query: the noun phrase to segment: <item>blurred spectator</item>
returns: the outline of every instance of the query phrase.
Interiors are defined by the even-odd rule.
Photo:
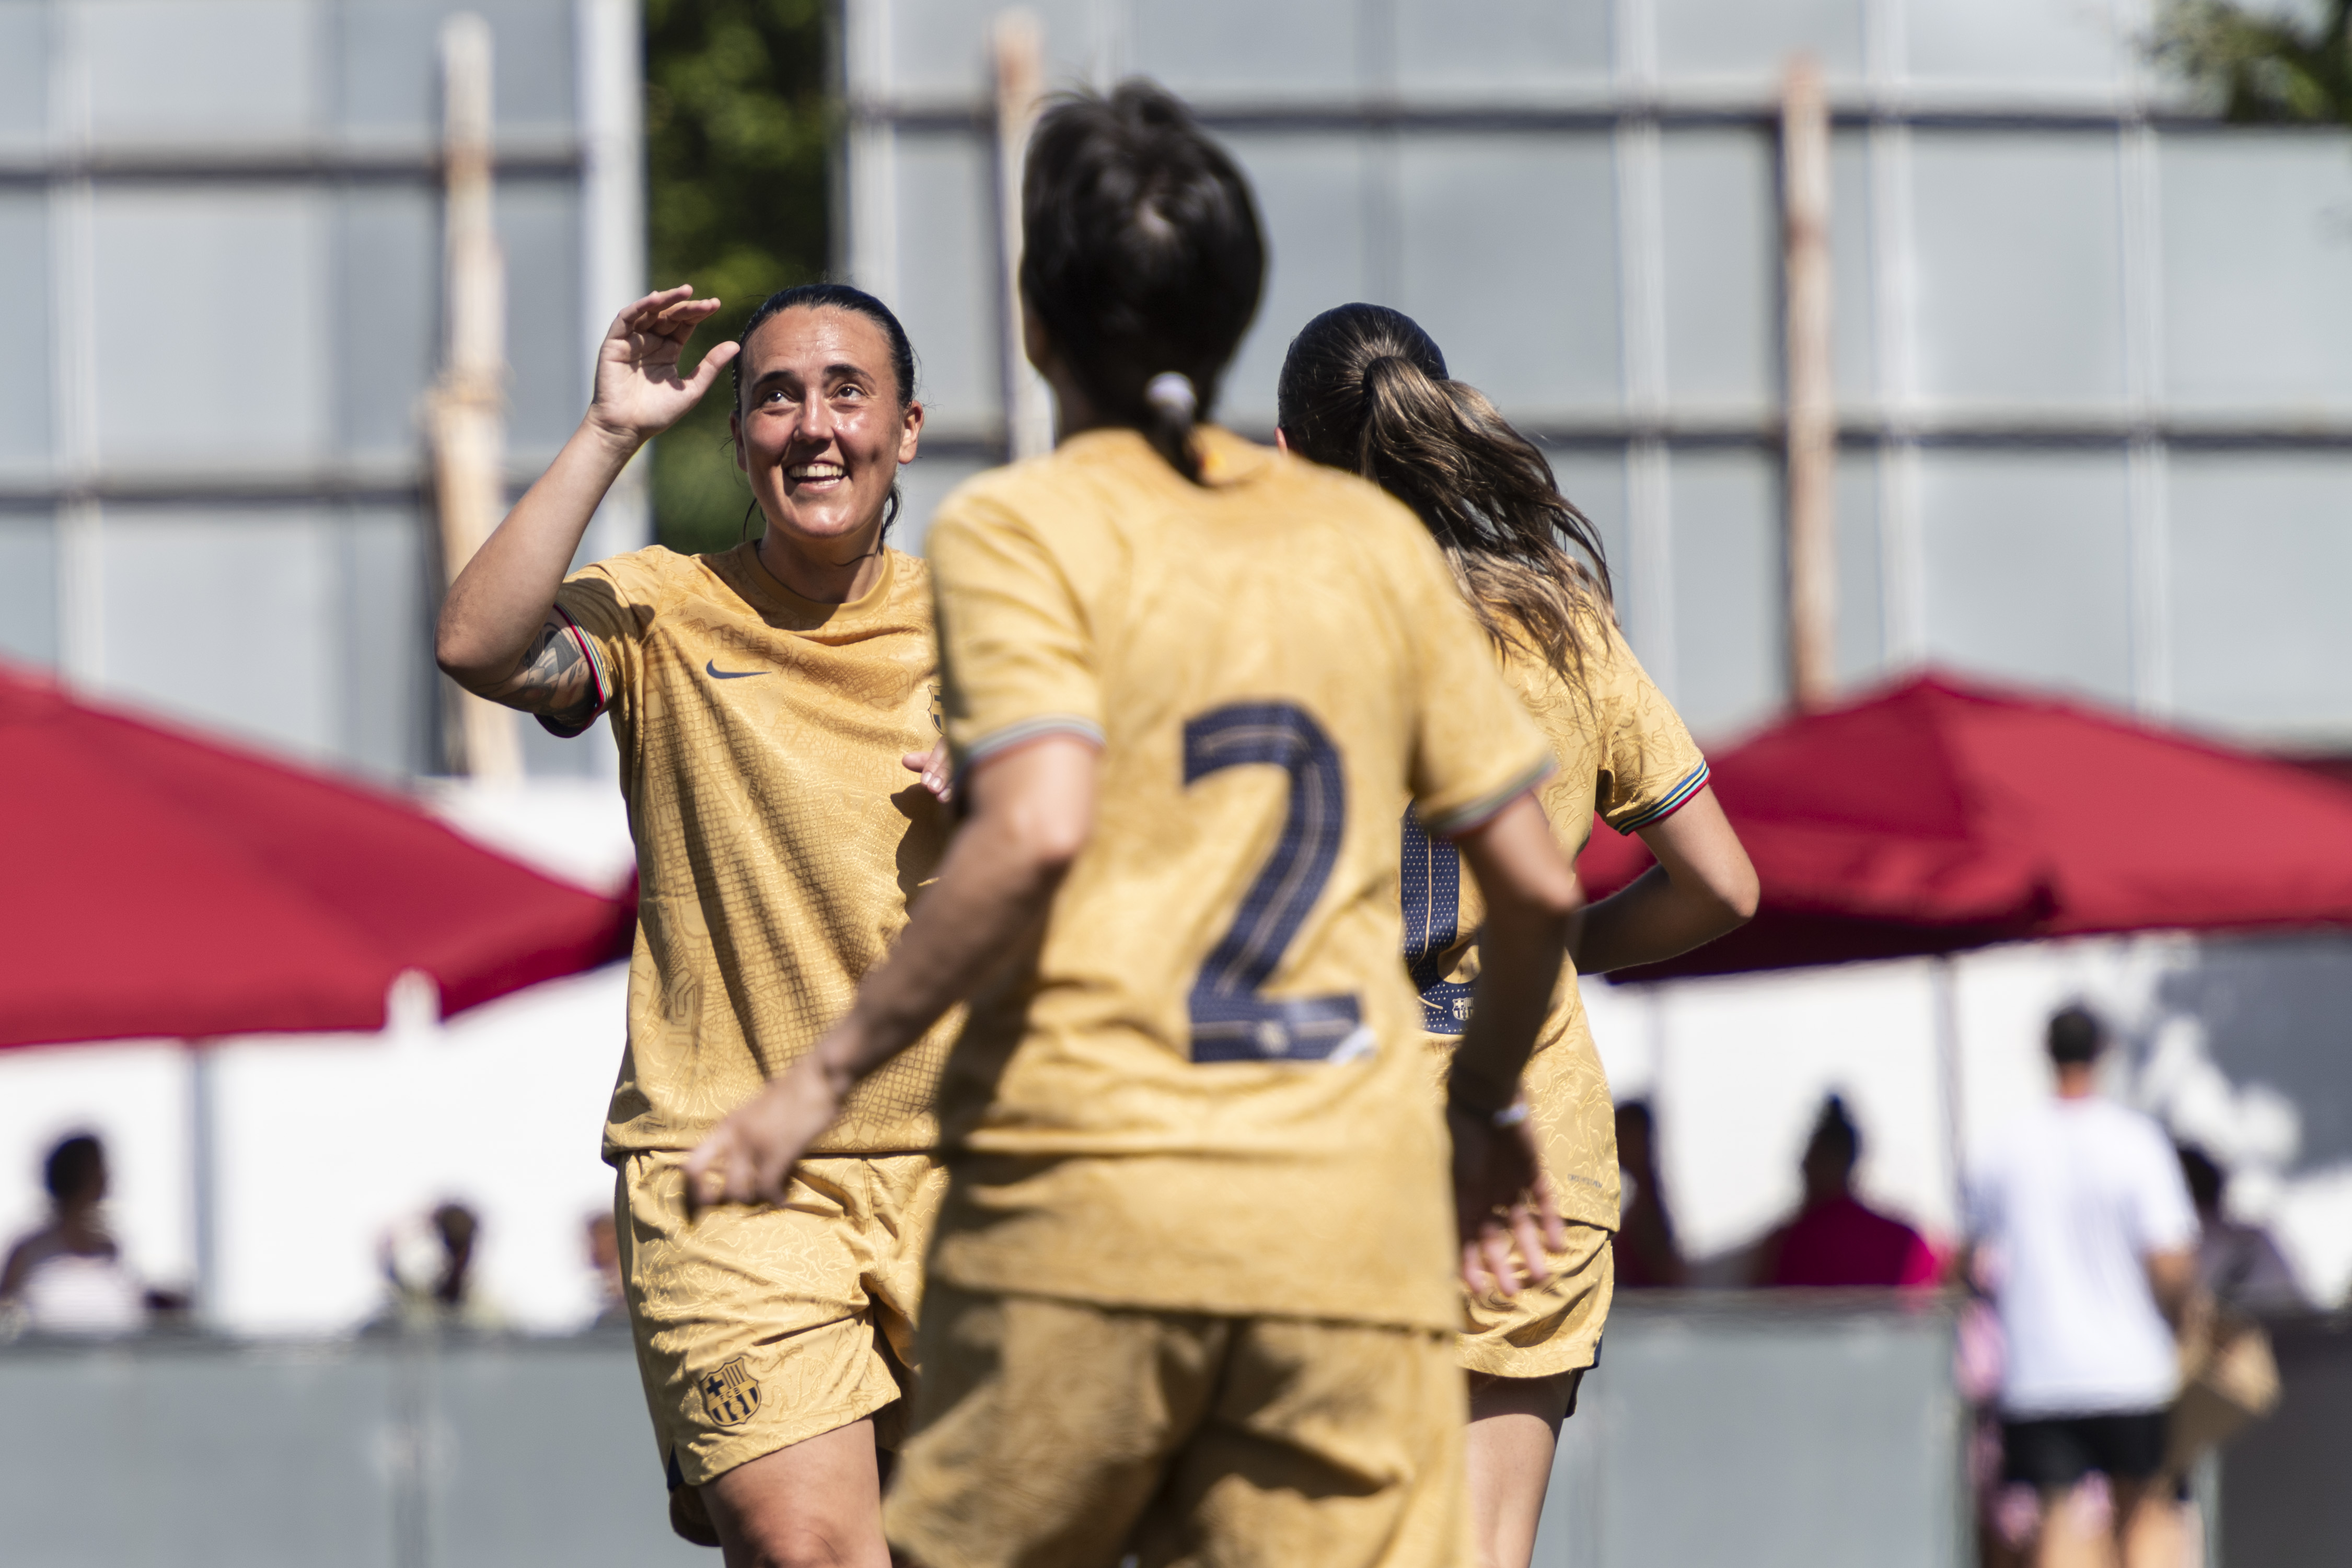
[[[1657,1172],[1652,1113],[1646,1102],[1633,1099],[1616,1107],[1615,1129],[1622,1191],[1620,1228],[1612,1240],[1617,1289],[1683,1287],[1688,1281],[1687,1268],[1679,1251]]]
[[[2221,1305],[2252,1312],[2300,1310],[2310,1304],[2287,1260],[2264,1228],[2227,1218],[2223,1209],[2227,1175],[2201,1149],[2183,1145],[2177,1155],[2201,1226],[2197,1260],[2200,1284]]]
[[[444,1202],[420,1219],[395,1228],[381,1244],[380,1258],[390,1290],[390,1301],[362,1332],[377,1333],[447,1329],[491,1330],[501,1326],[501,1316],[475,1286],[472,1270],[479,1224],[474,1210],[460,1202]]]
[[[2041,1564],[2119,1554],[2126,1568],[2177,1568],[2182,1547],[2171,1489],[2153,1484],[2164,1466],[2168,1408],[2179,1387],[2174,1329],[2195,1288],[2197,1221],[2169,1142],[2151,1120],[2094,1095],[2095,1061],[2105,1041],[2100,1023],[2083,1008],[2068,1008],[2051,1019],[2046,1041],[2056,1074],[2056,1096],[2013,1126],[1968,1182],[1969,1276],[1985,1253],[2007,1351],[2000,1391],[2003,1477],[2012,1489],[1997,1511],[2013,1542]],[[2074,1507],[2101,1490],[2084,1483],[2095,1474],[2105,1479],[2105,1510]]]
[[[1937,1283],[1940,1265],[1919,1232],[1864,1205],[1852,1192],[1852,1176],[1861,1152],[1859,1132],[1840,1095],[1832,1092],[1824,1100],[1802,1159],[1803,1197],[1797,1215],[1769,1234],[1756,1250],[1751,1282],[1759,1287],[1927,1287]]]
[[[16,1242],[0,1273],[0,1300],[22,1312],[25,1326],[36,1332],[106,1336],[135,1333],[144,1325],[145,1294],[106,1228],[102,1207],[108,1193],[109,1175],[103,1147],[97,1136],[80,1133],[60,1141],[48,1154],[43,1176],[53,1205],[50,1223]]]
[[[597,1277],[598,1308],[590,1326],[594,1330],[628,1327],[614,1213],[607,1211],[592,1216],[586,1225],[587,1259]]]

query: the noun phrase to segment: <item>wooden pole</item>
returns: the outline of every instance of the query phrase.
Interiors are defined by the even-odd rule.
[[[444,136],[446,350],[444,371],[431,395],[429,419],[444,563],[451,582],[503,517],[504,274],[493,218],[491,29],[478,15],[460,14],[447,17],[440,32],[445,116]],[[455,722],[448,736],[452,771],[505,783],[522,776],[520,738],[512,712],[463,691],[456,693]]]
[[[1008,455],[1015,461],[1045,455],[1055,444],[1048,391],[1026,360],[1018,276],[1023,244],[1021,194],[1025,152],[1041,108],[1044,78],[1042,29],[1034,14],[1023,8],[1000,12],[992,26],[991,39],[995,74],[996,143],[1003,331],[1003,395]]]
[[[1801,708],[1819,707],[1831,700],[1834,683],[1836,431],[1831,344],[1832,306],[1830,237],[1831,182],[1827,106],[1818,65],[1807,56],[1792,58],[1785,74],[1781,118],[1786,485],[1790,672],[1792,700]]]

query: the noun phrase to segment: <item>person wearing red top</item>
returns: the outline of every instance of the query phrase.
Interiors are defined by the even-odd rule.
[[[1769,1235],[1757,1250],[1751,1282],[1760,1287],[1846,1288],[1858,1287],[1926,1288],[1937,1283],[1939,1261],[1923,1237],[1909,1226],[1869,1208],[1852,1193],[1852,1175],[1860,1153],[1860,1136],[1840,1094],[1826,1096],[1802,1161],[1804,1197],[1798,1215]]]

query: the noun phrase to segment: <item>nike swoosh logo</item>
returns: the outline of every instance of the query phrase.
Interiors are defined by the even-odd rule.
[[[744,678],[765,674],[772,672],[761,670],[740,671],[721,671],[716,668],[714,660],[706,664],[707,673],[712,677],[718,679],[727,679]]]

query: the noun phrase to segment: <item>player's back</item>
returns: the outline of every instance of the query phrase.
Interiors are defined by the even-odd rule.
[[[1439,832],[1479,820],[1543,773],[1548,749],[1500,678],[1435,549],[1411,514],[1368,485],[1202,429],[1203,485],[1186,481],[1132,431],[1087,433],[1047,459],[983,477],[950,498],[934,531],[950,736],[968,762],[1055,729],[1101,739],[1095,834],[1066,876],[1033,961],[979,998],[941,1092],[948,1137],[970,1176],[944,1226],[934,1270],[963,1285],[1176,1309],[1453,1326],[1444,1135],[1419,1051],[1420,1005],[1399,961],[1397,798],[1409,791]]]

